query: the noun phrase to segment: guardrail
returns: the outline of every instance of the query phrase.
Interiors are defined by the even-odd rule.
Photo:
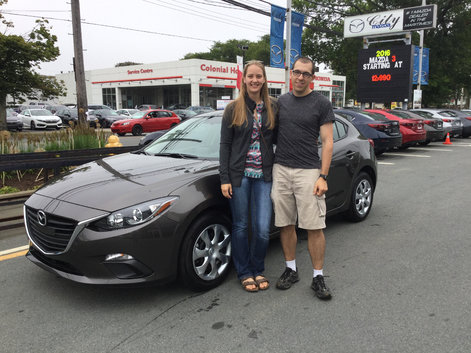
[[[80,165],[86,163],[115,154],[130,152],[139,149],[139,146],[127,146],[123,147],[115,147],[91,149],[57,151],[49,152],[17,153],[19,154],[0,154],[0,172],[6,171],[32,169],[45,169],[45,180],[48,181],[48,170],[54,170],[54,174],[58,175],[61,167]]]
[[[47,181],[50,170],[54,170],[54,175],[59,175],[61,167],[76,166],[112,155],[135,151],[139,149],[139,146],[128,146],[124,147],[116,147],[92,149],[74,150],[11,154],[0,154],[0,172],[16,170],[37,169],[44,169],[44,180]],[[0,212],[0,230],[4,230],[17,227],[22,226],[23,212],[21,206],[13,209],[9,206],[22,205],[32,193],[31,191],[26,191],[9,195],[0,195],[0,209],[4,210],[8,209],[8,212]]]

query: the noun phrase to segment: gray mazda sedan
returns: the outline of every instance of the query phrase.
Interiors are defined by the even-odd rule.
[[[214,111],[183,122],[144,148],[135,152],[112,156],[83,165],[51,181],[34,193],[24,204],[24,220],[31,247],[26,257],[39,266],[62,277],[81,283],[121,285],[173,280],[178,277],[193,290],[207,290],[220,284],[228,273],[231,261],[231,221],[228,201],[221,195],[218,169],[221,111]],[[334,126],[334,149],[329,179],[329,190],[327,196],[328,215],[343,213],[352,221],[360,221],[366,218],[371,210],[377,177],[376,161],[372,142],[362,136],[352,124],[338,116]],[[273,226],[273,236],[277,233]]]

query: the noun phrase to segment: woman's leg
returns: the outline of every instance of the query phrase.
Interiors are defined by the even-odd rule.
[[[270,196],[272,183],[270,182],[266,182],[263,180],[255,180],[253,183],[251,203],[251,218],[252,228],[251,251],[251,265],[254,276],[256,276],[263,273],[265,269],[264,262],[269,242],[269,235],[272,213],[272,201]]]
[[[230,202],[232,217],[232,232],[231,237],[232,253],[232,257],[239,279],[243,279],[253,276],[250,266],[249,248],[248,241],[248,229],[249,207],[251,191],[251,183],[249,178],[243,177],[240,187],[233,187],[233,193]]]

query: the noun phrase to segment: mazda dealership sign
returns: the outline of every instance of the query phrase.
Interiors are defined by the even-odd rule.
[[[437,5],[427,5],[397,10],[388,11],[356,16],[346,17],[344,21],[344,38],[350,37],[365,36],[381,35],[425,29],[436,27]]]

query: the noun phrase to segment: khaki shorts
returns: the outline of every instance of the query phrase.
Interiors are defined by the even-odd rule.
[[[271,194],[275,215],[275,226],[280,227],[291,225],[295,225],[298,220],[298,227],[309,230],[323,229],[326,227],[325,222],[326,208],[325,195],[319,197],[313,194],[314,187],[315,183],[319,177],[320,169],[303,169],[286,167],[278,164],[274,164],[273,169],[273,182]]]

